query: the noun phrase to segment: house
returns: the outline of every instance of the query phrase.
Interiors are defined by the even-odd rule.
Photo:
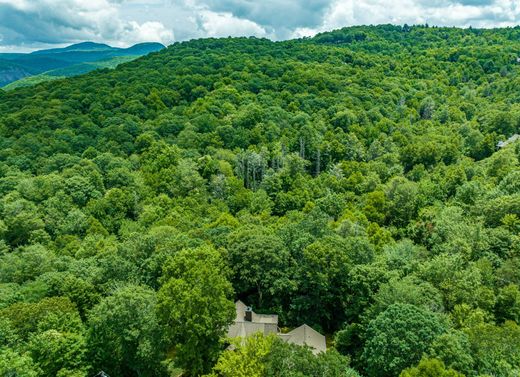
[[[316,354],[326,351],[326,342],[325,337],[315,330],[305,324],[287,333],[283,334],[280,333],[276,335],[286,342],[296,344],[302,346],[306,345],[312,348],[313,353]]]
[[[237,337],[246,338],[254,334],[259,332],[265,335],[274,334],[284,341],[302,346],[309,346],[314,354],[326,351],[326,341],[324,336],[307,325],[303,325],[287,333],[280,333],[278,326],[278,316],[269,314],[258,314],[253,311],[251,307],[245,305],[242,301],[238,300],[235,304],[236,312],[236,316],[235,320],[228,330],[228,337],[233,338]]]
[[[263,335],[278,334],[278,315],[267,315],[257,314],[253,312],[251,307],[247,306],[240,300],[235,303],[236,311],[236,316],[235,320],[228,330],[228,337],[232,338],[236,337],[240,337],[244,338],[252,335],[260,331]]]
[[[516,134],[504,141],[501,141],[497,143],[497,148],[502,148],[506,146],[519,140],[520,140],[520,135],[518,134]]]

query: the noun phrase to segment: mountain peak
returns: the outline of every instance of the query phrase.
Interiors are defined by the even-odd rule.
[[[65,47],[65,49],[70,50],[84,49],[85,50],[95,49],[106,48],[115,48],[106,44],[93,42],[91,41],[84,41],[86,42],[82,42],[74,44],[73,44],[67,47]]]
[[[142,55],[161,50],[165,48],[166,47],[162,44],[157,42],[146,42],[142,43],[139,43],[132,46],[124,50],[128,53],[136,54],[138,55]]]
[[[70,45],[66,47],[41,50],[35,51],[31,54],[50,54],[67,52],[80,51],[86,52],[91,51],[116,50],[117,48],[109,46],[110,45],[105,44],[88,41],[82,42]]]
[[[128,51],[136,50],[143,51],[141,50],[151,51],[157,51],[167,47],[161,43],[157,42],[141,42],[143,43],[138,43],[126,49]]]
[[[44,81],[52,77],[68,77],[86,73],[99,68],[113,68],[123,62],[127,62],[144,55],[164,49],[164,45],[154,42],[139,43],[128,48],[113,47],[106,44],[89,41],[85,41],[64,47],[37,51],[27,54],[0,54],[0,86],[5,86],[21,80],[9,88],[34,84],[37,79]],[[34,78],[35,74],[39,78]]]

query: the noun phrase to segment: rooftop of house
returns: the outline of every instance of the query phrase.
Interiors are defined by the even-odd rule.
[[[500,148],[502,148],[518,140],[520,140],[520,135],[518,134],[516,134],[504,141],[500,141],[497,143],[497,147]]]
[[[261,323],[278,324],[278,316],[270,314],[258,314],[253,311],[252,308],[243,303],[243,302],[239,300],[235,302],[236,312],[236,317],[235,322],[245,322],[243,321]]]
[[[259,332],[264,335],[275,334],[281,339],[287,342],[303,346],[309,346],[315,354],[326,351],[326,344],[325,337],[321,334],[305,324],[287,333],[281,333],[278,328],[278,316],[270,314],[257,314],[251,308],[239,300],[235,302],[236,312],[236,317],[234,322],[228,329],[228,337],[233,338],[238,337],[245,338]]]
[[[308,325],[305,324],[287,333],[283,334],[279,333],[278,337],[285,341],[302,346],[310,346],[315,354],[326,351],[326,341],[324,336],[318,332]]]

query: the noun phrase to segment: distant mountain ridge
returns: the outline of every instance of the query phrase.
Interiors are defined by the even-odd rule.
[[[165,47],[164,45],[154,42],[139,43],[127,48],[123,48],[113,47],[106,44],[91,42],[83,42],[60,48],[32,51],[29,55],[37,55],[60,54],[74,52],[104,52],[109,51],[127,54],[137,51],[143,51],[147,53],[157,51]]]
[[[91,42],[80,42],[66,47],[40,50],[29,53],[0,53],[0,87],[4,87],[19,80],[26,80],[16,85],[11,85],[7,89],[19,86],[31,85],[36,82],[46,81],[44,77],[68,77],[88,72],[100,68],[113,68],[118,64],[165,48],[163,44],[152,42],[140,43],[127,48],[112,47],[106,44]],[[56,69],[66,73],[65,75],[53,73]],[[42,77],[34,80],[28,79],[38,75]],[[103,64],[89,64],[103,61]],[[82,67],[74,67],[79,64]]]

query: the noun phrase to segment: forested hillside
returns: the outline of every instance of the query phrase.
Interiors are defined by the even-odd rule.
[[[7,90],[23,86],[30,86],[41,82],[54,80],[66,77],[70,77],[93,71],[99,68],[113,68],[124,62],[134,60],[139,57],[165,48],[161,43],[141,43],[125,49],[92,42],[84,42],[61,48],[35,51],[31,53],[0,53],[0,86]]]
[[[485,30],[448,28],[379,26],[347,28],[307,39],[280,42],[251,38],[204,39],[175,44],[160,52],[106,71],[0,93],[0,376],[92,376],[102,370],[112,377],[123,376],[319,376],[415,377],[428,376],[517,376],[520,372],[520,142],[496,145],[520,132],[520,28]],[[234,318],[235,299],[250,303],[258,313],[278,313],[282,327],[292,328],[305,322],[328,336],[330,348],[316,357],[307,349],[258,335],[226,351],[225,330]]]

